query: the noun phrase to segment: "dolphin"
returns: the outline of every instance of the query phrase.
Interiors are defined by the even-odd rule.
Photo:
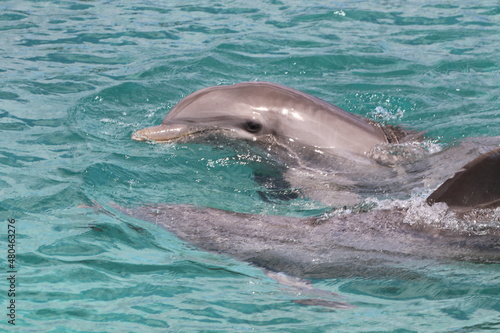
[[[324,214],[319,216],[303,217],[279,216],[231,212],[219,209],[180,204],[176,205],[158,204],[130,208],[114,207],[119,211],[135,218],[155,224],[173,233],[180,239],[203,250],[229,256],[273,272],[281,272],[298,278],[342,278],[363,276],[376,277],[403,277],[412,278],[420,269],[457,260],[464,262],[500,264],[500,215],[496,212],[482,212],[466,217],[474,222],[462,229],[461,221],[441,203],[435,203],[432,207],[415,203],[412,207],[394,207],[348,214]],[[431,225],[421,219],[431,219],[433,215],[451,221],[450,225]]]
[[[185,97],[169,112],[160,125],[146,128],[133,133],[132,138],[139,141],[167,142],[209,131],[226,131],[235,137],[252,141],[262,141],[271,137],[286,142],[297,142],[336,155],[360,161],[364,160],[369,151],[379,144],[397,141],[402,135],[390,127],[384,127],[379,124],[345,111],[316,97],[295,89],[273,83],[256,81],[204,88]]]
[[[285,173],[302,174],[288,179],[301,178],[303,186],[332,177],[335,181],[319,191],[316,186],[312,192],[323,198],[328,193],[342,193],[336,202],[359,202],[364,198],[356,197],[351,201],[347,193],[388,193],[393,196],[408,192],[430,178],[429,188],[439,188],[421,202],[370,209],[355,204],[336,213],[307,218],[255,215],[182,205],[158,205],[122,210],[129,215],[161,225],[181,238],[206,250],[224,253],[274,271],[281,271],[292,275],[316,277],[351,276],[372,267],[378,273],[387,273],[388,264],[400,268],[412,258],[418,258],[424,267],[428,258],[447,258],[500,263],[500,203],[500,142],[498,137],[477,143],[473,140],[436,154],[417,154],[400,162],[388,162],[378,155],[394,156],[402,150],[419,147],[421,134],[393,126],[383,125],[350,113],[309,94],[277,84],[265,82],[246,82],[232,85],[205,88],[185,97],[169,112],[160,125],[146,128],[133,133],[132,138],[139,141],[172,142],[189,141],[215,133],[224,137],[240,139],[250,143],[266,143],[268,149],[284,149],[288,155],[303,154],[298,165],[286,164]],[[310,172],[313,164],[320,164],[327,172]],[[284,179],[282,187],[286,188],[291,185]],[[408,151],[398,155],[407,156]]]

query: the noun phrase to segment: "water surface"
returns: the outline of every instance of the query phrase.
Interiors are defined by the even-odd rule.
[[[438,1],[263,1],[4,1],[0,2],[0,133],[0,212],[3,222],[1,234],[7,235],[7,218],[16,218],[17,264],[16,326],[9,325],[3,312],[0,328],[25,332],[228,332],[243,331],[274,332],[476,332],[500,330],[500,266],[468,263],[446,263],[420,268],[410,276],[350,278],[313,281],[315,287],[340,294],[354,309],[338,310],[292,303],[301,295],[276,283],[257,268],[222,255],[201,252],[159,227],[116,212],[109,203],[131,206],[148,203],[187,203],[245,212],[301,216],[316,215],[326,207],[303,198],[281,203],[263,201],[252,175],[253,164],[227,147],[196,145],[148,145],[129,140],[133,130],[159,123],[171,107],[184,96],[206,86],[254,80],[271,81],[303,90],[352,112],[427,132],[427,136],[446,144],[465,137],[499,136],[499,57],[500,13],[497,1],[464,1],[457,3]],[[4,310],[8,300],[6,279],[2,279],[0,297]],[[1,236],[2,258],[7,256],[7,236]]]

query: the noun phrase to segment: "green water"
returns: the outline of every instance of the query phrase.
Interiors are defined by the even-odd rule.
[[[372,277],[313,281],[316,288],[340,294],[354,309],[338,310],[292,303],[299,295],[266,277],[259,269],[224,256],[199,251],[159,227],[116,212],[109,204],[189,203],[237,211],[287,215],[313,215],[324,207],[303,198],[284,203],[265,203],[257,193],[259,186],[253,182],[251,165],[237,157],[230,148],[197,145],[163,146],[132,142],[129,137],[134,130],[159,123],[171,107],[184,96],[202,87],[252,80],[271,81],[303,90],[355,113],[375,118],[381,111],[389,122],[428,132],[428,136],[446,143],[465,137],[500,135],[499,64],[500,8],[497,1],[312,1],[111,1],[0,1],[0,195],[2,279],[0,285],[0,330],[26,332],[420,332],[500,332],[500,266],[466,263],[434,265],[418,272],[419,278],[399,276],[392,279]],[[15,297],[8,296],[8,219],[16,219]],[[7,308],[10,299],[16,300],[15,326],[8,323]]]

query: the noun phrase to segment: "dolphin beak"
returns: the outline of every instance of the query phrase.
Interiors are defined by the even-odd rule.
[[[184,124],[161,124],[161,125],[150,127],[145,128],[137,131],[132,134],[131,138],[138,141],[147,141],[166,142],[175,140],[181,137],[187,136],[197,132],[201,131],[202,129],[191,126]]]

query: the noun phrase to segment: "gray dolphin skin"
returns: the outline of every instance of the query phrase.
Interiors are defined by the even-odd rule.
[[[417,139],[405,146],[399,143],[416,138],[411,132],[389,126],[384,126],[352,114],[306,93],[276,84],[263,82],[247,82],[233,85],[205,88],[185,97],[171,110],[160,125],[139,130],[132,135],[133,140],[164,142],[188,141],[216,132],[223,137],[242,139],[250,144],[263,142],[267,144],[267,151],[284,149],[287,156],[300,156],[296,164],[286,164],[284,187],[292,185],[306,188],[314,182],[312,193],[323,199],[331,192],[338,209],[345,203],[349,208],[347,213],[335,213],[309,218],[255,215],[182,205],[158,205],[129,209],[118,209],[129,215],[161,225],[182,239],[206,250],[227,254],[268,269],[303,277],[332,277],[368,274],[392,274],[394,268],[400,272],[409,266],[428,265],[428,260],[447,259],[500,263],[500,137],[467,142],[438,153],[421,154]],[[368,209],[356,204],[371,196],[383,195],[409,199],[409,192],[416,187],[437,191],[417,202]],[[399,163],[386,163],[379,156],[391,156],[409,147],[419,153]],[[332,182],[320,189],[316,184],[332,178]],[[321,172],[313,173],[315,165]],[[408,155],[406,149],[400,156]]]
[[[500,227],[498,222],[489,226],[477,223],[478,229],[469,228],[465,230],[442,228],[426,224],[414,217],[419,209],[392,208],[339,216],[292,217],[239,213],[210,208],[185,205],[165,205],[161,204],[127,209],[117,207],[121,212],[138,219],[151,222],[168,230],[181,239],[203,250],[227,255],[269,270],[303,278],[394,277],[419,278],[415,272],[438,263],[443,263],[453,260],[487,263],[500,263]]]

